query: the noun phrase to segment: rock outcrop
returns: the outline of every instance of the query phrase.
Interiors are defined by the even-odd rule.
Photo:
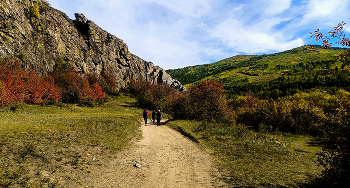
[[[128,47],[122,40],[102,29],[92,21],[87,19],[83,14],[75,14],[76,19],[72,20],[64,13],[51,7],[46,1],[40,0],[1,0],[0,5],[0,59],[8,55],[14,55],[18,57],[23,61],[26,68],[31,68],[42,74],[47,74],[53,70],[54,65],[63,61],[73,65],[74,69],[81,73],[94,72],[101,73],[102,70],[109,70],[117,77],[117,84],[119,89],[125,88],[127,84],[131,79],[138,80],[142,79],[156,84],[161,83],[165,83],[171,85],[180,90],[185,89],[179,81],[173,79],[161,68],[155,65],[151,62],[146,61],[129,52]]]

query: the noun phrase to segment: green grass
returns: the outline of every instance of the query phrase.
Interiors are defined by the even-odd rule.
[[[83,169],[94,162],[85,156],[87,151],[97,151],[108,153],[115,153],[128,147],[131,139],[136,138],[141,138],[141,134],[139,130],[141,109],[133,107],[135,100],[123,95],[116,97],[109,97],[109,101],[102,105],[95,107],[81,107],[74,105],[49,106],[45,107],[37,105],[20,104],[15,107],[7,108],[2,108],[0,114],[0,187],[61,187],[73,180],[73,176],[65,175],[64,181],[60,182],[59,179],[48,179],[41,172],[49,172],[53,176],[57,177],[64,174],[65,167],[72,167],[75,169]]]
[[[266,55],[254,55],[234,56],[214,63],[194,66],[171,70],[167,70],[167,73],[184,84],[190,86],[198,82],[203,79],[213,79],[219,82],[223,82],[227,86],[237,85],[254,82],[264,82],[273,80],[282,76],[287,73],[299,72],[303,72],[306,70],[323,69],[326,65],[323,63],[326,61],[334,60],[337,54],[345,49],[322,49],[321,46],[314,46],[316,50],[307,50],[308,45],[297,48],[278,53]],[[329,68],[333,68],[336,66],[341,66],[341,64],[334,63],[336,64],[329,64]]]
[[[166,72],[172,76],[173,78],[178,80],[183,84],[188,84],[193,83],[207,77],[210,77],[211,75],[215,75],[234,69],[237,65],[238,64],[255,56],[251,55],[238,55],[220,61],[215,63],[193,66],[177,69],[170,70],[166,70]]]
[[[315,154],[321,150],[321,146],[311,144],[314,138],[302,136],[260,133],[252,131],[243,126],[235,125],[230,126],[204,122],[188,121],[180,120],[178,121],[170,121],[167,125],[181,132],[202,145],[209,150],[211,156],[215,159],[216,163],[223,174],[224,179],[231,187],[298,187],[308,182],[310,178],[318,175],[322,169],[316,164],[315,160],[317,159]]]

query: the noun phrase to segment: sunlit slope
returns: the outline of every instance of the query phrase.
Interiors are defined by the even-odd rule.
[[[175,79],[179,80],[182,84],[187,84],[195,82],[209,76],[214,75],[220,74],[220,73],[231,70],[236,68],[238,64],[254,56],[250,55],[238,55],[216,62],[216,63],[200,65],[181,68],[179,69],[172,69],[165,71],[169,74]]]
[[[339,48],[333,49],[323,49],[319,46],[313,46],[314,50],[307,49],[311,46],[303,46],[293,49],[278,53],[268,55],[250,56],[236,56],[219,61],[215,63],[182,68],[183,69],[167,70],[167,71],[172,77],[180,81],[184,84],[191,84],[203,79],[213,79],[217,81],[225,83],[226,86],[235,85],[239,85],[254,82],[264,82],[273,80],[287,73],[298,73],[313,69],[313,70],[318,69],[333,68],[337,65],[334,61],[336,54],[344,50]]]

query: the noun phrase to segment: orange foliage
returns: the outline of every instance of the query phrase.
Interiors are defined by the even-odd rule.
[[[62,94],[62,98],[63,102],[74,103],[85,103],[90,104],[94,102],[95,101],[102,100],[106,98],[105,94],[100,86],[96,83],[92,83],[94,84],[90,85],[89,80],[79,75],[79,73],[72,70],[66,71],[57,71],[52,73],[52,75],[55,80],[58,87],[59,87]]]
[[[56,103],[60,100],[61,96],[58,88],[55,86],[53,78],[49,76],[47,77],[41,77],[33,70],[26,70],[21,67],[21,61],[14,61],[7,58],[1,62],[0,71],[0,101],[1,105],[13,105],[22,102],[39,104],[51,102]]]

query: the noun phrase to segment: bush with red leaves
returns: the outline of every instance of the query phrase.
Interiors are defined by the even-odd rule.
[[[128,90],[137,97],[137,105],[143,108],[147,107],[150,109],[162,109],[173,116],[176,119],[187,119],[216,121],[227,120],[233,120],[233,110],[229,107],[222,85],[214,81],[203,81],[181,93],[173,88],[166,85],[158,85],[147,82],[140,82],[132,81]]]
[[[177,90],[164,84],[153,84],[149,82],[138,82],[134,80],[132,80],[129,86],[129,92],[135,96],[137,100],[137,104],[139,107],[151,109],[161,109],[161,110],[169,112],[170,107],[169,106],[169,100],[174,93],[178,93]]]
[[[216,121],[232,119],[234,114],[232,108],[228,104],[224,90],[221,84],[215,81],[210,80],[206,80],[200,82],[192,87],[187,91],[180,95],[174,96],[171,105],[174,118],[181,119],[209,120],[210,121],[214,120]]]
[[[107,93],[112,95],[117,93],[118,91],[116,80],[115,76],[113,75],[111,71],[107,70],[104,69],[101,73],[102,74],[98,74],[95,72],[89,73],[85,75],[85,76],[88,81],[90,85],[97,84]]]
[[[63,70],[57,70],[52,73],[52,77],[53,77],[57,85],[60,89],[62,96],[62,101],[66,103],[92,104],[97,101],[98,102],[106,98],[105,93],[100,86],[96,82],[91,85],[87,79],[79,75],[79,73],[75,71],[71,68]]]
[[[58,88],[55,86],[53,78],[49,76],[47,77],[41,77],[33,70],[27,70],[22,68],[20,61],[12,60],[9,58],[5,58],[7,59],[2,60],[0,66],[0,104],[5,106],[12,105],[22,102],[31,103],[41,104],[46,103],[57,103],[61,99],[61,95]]]

